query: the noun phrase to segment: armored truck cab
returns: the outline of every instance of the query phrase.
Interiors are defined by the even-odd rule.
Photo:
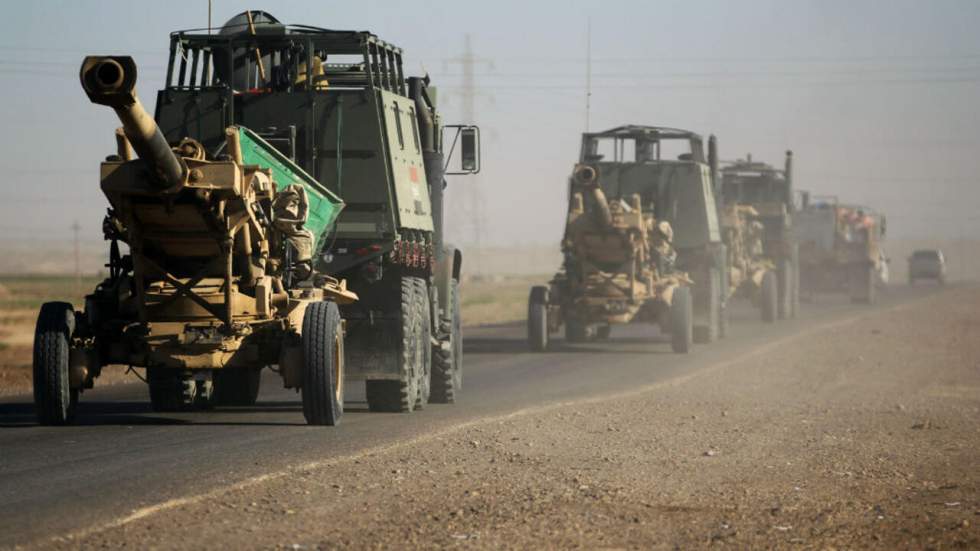
[[[462,354],[457,286],[463,257],[442,236],[442,196],[444,185],[443,131],[451,147],[461,148],[461,173],[478,172],[478,130],[474,127],[445,127],[440,120],[428,77],[405,77],[400,49],[368,32],[332,30],[304,25],[284,25],[267,13],[253,10],[232,18],[216,35],[203,30],[173,32],[165,88],[159,92],[155,117],[169,142],[193,134],[212,153],[220,156],[225,126],[246,125],[344,201],[345,207],[313,254],[319,268],[345,279],[362,300],[342,308],[347,324],[347,381],[366,380],[367,399],[372,410],[409,411],[430,401],[452,402],[460,386]]]
[[[713,138],[709,141],[707,153],[702,136],[689,131],[662,127],[627,125],[600,132],[583,134],[580,162],[595,167],[602,190],[611,199],[627,199],[636,194],[643,205],[651,209],[655,219],[669,222],[673,230],[673,246],[677,252],[676,269],[688,273],[693,281],[694,338],[700,342],[708,342],[718,338],[724,313],[725,249],[721,236],[715,194],[717,163]]]

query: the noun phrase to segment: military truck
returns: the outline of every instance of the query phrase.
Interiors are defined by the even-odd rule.
[[[581,238],[577,240],[572,224],[577,206],[574,200],[577,192],[584,197],[594,196],[591,185],[608,199],[610,208],[623,212],[622,227],[597,232],[611,243],[626,236],[639,236],[639,220],[666,222],[672,233],[670,247],[677,254],[657,268],[656,278],[645,281],[669,281],[672,274],[683,274],[670,284],[684,296],[691,294],[693,341],[708,342],[718,337],[724,307],[722,288],[726,255],[719,228],[713,181],[717,168],[714,139],[709,140],[709,150],[706,157],[703,138],[693,132],[665,127],[627,125],[600,132],[583,134],[578,167],[569,184],[571,203],[568,228],[563,243],[564,260],[562,269],[553,281],[547,293],[539,288],[532,290],[529,309],[543,302],[547,304],[549,314],[559,310],[561,315],[549,315],[549,332],[556,332],[564,321],[566,338],[571,341],[608,336],[610,324],[632,320],[632,316],[615,317],[651,300],[655,303],[668,297],[653,290],[631,297],[632,303],[612,299],[608,285],[618,278],[627,290],[645,283],[643,260],[627,246],[616,249],[611,244],[594,246]],[[603,292],[579,294],[593,287],[579,285],[597,271],[606,282],[594,288]],[[598,304],[581,310],[576,306],[589,297]],[[674,350],[686,351],[686,344],[674,343]],[[594,171],[594,182],[582,177]],[[626,213],[639,219],[628,223]],[[656,319],[656,316],[641,315],[640,319]],[[609,255],[610,259],[602,259],[600,253]],[[599,207],[604,219],[606,209]],[[662,305],[653,311],[664,311]]]
[[[877,298],[877,291],[885,277],[887,262],[881,246],[887,230],[885,216],[866,206],[842,204],[836,196],[812,196],[807,192],[801,192],[800,197],[801,207],[794,220],[794,227],[799,240],[800,289],[811,298],[818,292],[847,292],[854,303],[874,303]]]
[[[780,170],[766,163],[754,161],[750,153],[745,159],[725,164],[722,168],[721,193],[723,209],[730,213],[722,218],[727,235],[742,233],[750,238],[750,242],[741,246],[745,249],[759,248],[757,258],[775,268],[776,291],[775,316],[772,307],[762,304],[763,318],[767,321],[796,317],[799,309],[799,248],[794,231],[793,218],[795,209],[792,172],[793,152],[786,151],[784,168]],[[735,232],[730,224],[724,222],[735,220],[738,209],[749,226],[747,231]],[[761,236],[754,235],[752,228],[756,224],[762,224]],[[730,255],[734,254],[732,243],[726,241]],[[762,290],[762,297],[770,297],[770,291]],[[754,272],[758,274],[762,266],[757,264]]]
[[[302,388],[309,422],[331,424],[342,410],[343,383],[365,380],[368,405],[374,410],[409,411],[430,401],[453,402],[461,384],[462,364],[458,285],[463,255],[443,240],[442,207],[445,168],[463,174],[479,172],[479,130],[471,126],[442,125],[428,77],[404,77],[401,50],[368,32],[330,30],[302,25],[284,25],[266,12],[249,11],[232,18],[217,32],[201,29],[171,33],[165,87],[158,92],[154,118],[143,111],[131,90],[137,74],[129,58],[98,59],[83,67],[82,82],[93,101],[114,107],[126,131],[117,138],[135,148],[140,160],[130,160],[128,146],[103,167],[103,187],[112,205],[104,227],[110,246],[110,278],[88,299],[84,315],[63,304],[42,309],[35,369],[42,421],[62,422],[77,391],[87,387],[105,363],[146,366],[154,408],[167,410],[199,402],[254,403],[261,366],[277,366],[290,388]],[[334,362],[331,401],[302,382],[303,362]],[[335,345],[305,344],[315,334],[305,330],[304,307],[317,334],[333,332]],[[66,387],[61,367],[70,351],[71,381]],[[326,382],[321,369],[315,377],[318,390]],[[120,254],[118,243],[130,246],[129,254]],[[452,138],[446,155],[443,133]],[[109,90],[120,97],[99,98]],[[451,166],[456,147],[459,161]]]
[[[328,236],[329,248],[314,255],[318,269],[345,279],[361,300],[341,307],[347,326],[347,382],[363,381],[370,410],[409,412],[429,402],[453,402],[462,382],[462,337],[460,331],[458,284],[462,266],[462,253],[444,240],[442,218],[445,172],[468,174],[479,172],[479,132],[475,126],[444,126],[436,108],[436,94],[428,76],[405,77],[402,50],[368,32],[331,30],[304,25],[284,25],[268,13],[252,11],[234,17],[215,35],[202,30],[172,33],[166,88],[160,92],[156,114],[167,139],[175,140],[193,131],[208,149],[221,147],[221,128],[233,122],[251,127],[347,204]],[[454,149],[461,153],[453,163]]]
[[[564,324],[566,341],[581,342],[591,335],[604,339],[609,337],[612,325],[644,321],[656,324],[671,334],[671,342],[674,352],[685,353],[690,351],[693,334],[690,282],[686,275],[673,269],[675,255],[670,246],[671,228],[666,221],[657,222],[651,208],[644,208],[639,194],[608,201],[600,185],[596,168],[588,164],[578,164],[570,180],[570,201],[562,247],[565,259],[562,269],[547,286],[536,286],[531,289],[528,306],[528,340],[532,351],[543,351],[548,348],[550,336]]]
[[[90,56],[83,61],[80,72],[81,85],[92,102],[113,108],[123,126],[116,132],[117,152],[101,164],[101,188],[111,205],[103,222],[104,237],[111,242],[107,277],[87,298],[81,312],[68,303],[54,302],[41,306],[35,333],[33,368],[35,407],[41,424],[65,424],[72,420],[80,392],[92,386],[104,366],[114,364],[144,367],[154,410],[171,411],[209,404],[246,405],[256,402],[262,366],[277,364],[286,386],[302,391],[303,414],[310,424],[336,425],[344,410],[344,324],[337,306],[357,300],[342,282],[314,269],[313,254],[323,249],[330,229],[344,202],[255,133],[228,120],[215,138],[221,144],[210,150],[190,131],[169,142],[135,95],[136,66],[131,57]]]

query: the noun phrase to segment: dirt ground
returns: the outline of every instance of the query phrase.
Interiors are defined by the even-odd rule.
[[[222,547],[259,549],[396,548],[704,548],[979,548],[980,539],[980,288],[955,289],[920,302],[827,325],[733,362],[710,367],[671,383],[616,396],[546,406],[469,424],[371,452],[289,470],[231,488],[137,512],[107,528],[51,544],[61,548],[197,548],[204,542],[221,542]]]

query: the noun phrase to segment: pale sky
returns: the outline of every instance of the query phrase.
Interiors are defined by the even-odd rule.
[[[939,238],[980,235],[980,2],[881,0],[606,1],[602,2],[517,1],[389,2],[247,2],[214,0],[215,25],[246,9],[265,9],[287,23],[371,31],[403,48],[408,73],[430,72],[440,92],[444,120],[451,123],[460,117],[459,68],[445,61],[459,55],[467,32],[477,55],[493,62],[476,68],[481,92],[476,101],[477,121],[484,131],[483,174],[477,179],[452,179],[448,199],[458,209],[468,190],[479,189],[484,244],[557,244],[562,229],[566,184],[585,124],[584,95],[587,20],[591,19],[593,67],[592,130],[628,123],[674,126],[718,136],[723,160],[753,152],[753,158],[781,164],[784,149],[796,151],[796,186],[872,205],[887,213],[893,237],[918,237],[931,232]],[[10,240],[46,242],[71,238],[71,223],[79,221],[85,242],[101,241],[100,221],[106,205],[98,187],[98,162],[113,151],[114,117],[109,109],[89,104],[76,81],[78,66],[85,54],[129,53],[140,63],[140,94],[149,109],[163,80],[169,31],[206,26],[207,0],[156,1],[8,1],[0,30],[0,253]],[[464,244],[475,240],[471,214],[453,217],[450,239]]]

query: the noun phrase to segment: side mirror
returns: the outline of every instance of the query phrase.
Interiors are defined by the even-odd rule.
[[[475,172],[479,169],[478,131],[474,128],[464,128],[461,132],[461,145],[462,167],[463,171]]]
[[[445,156],[445,175],[466,175],[479,173],[481,169],[480,132],[479,127],[471,125],[448,125],[443,127],[443,131],[450,130],[456,130],[451,140],[449,150]],[[459,149],[459,162],[455,161],[454,155],[458,143]],[[443,137],[443,144],[448,143]]]

